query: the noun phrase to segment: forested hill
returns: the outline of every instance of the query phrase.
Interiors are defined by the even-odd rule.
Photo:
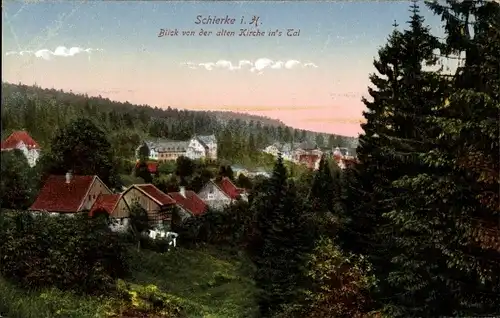
[[[220,143],[221,157],[235,159],[263,148],[273,142],[309,141],[316,142],[321,146],[341,146],[350,147],[356,138],[315,133],[291,128],[279,121],[264,117],[228,112],[192,111],[169,108],[165,109],[143,105],[136,105],[114,101],[107,98],[95,97],[52,89],[2,82],[2,107],[1,111],[2,137],[17,129],[26,129],[43,146],[48,146],[56,130],[77,117],[90,117],[107,133],[117,155],[121,157],[128,157],[133,154],[133,150],[143,138],[167,138],[177,140],[186,140],[194,134],[216,134]]]

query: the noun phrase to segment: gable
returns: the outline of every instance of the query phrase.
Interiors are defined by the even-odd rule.
[[[78,210],[90,210],[98,198],[102,194],[112,194],[112,192],[97,175],[96,175],[84,196]]]
[[[207,199],[209,195],[210,194],[214,196],[214,198],[225,199],[229,200],[231,199],[214,181],[210,181],[205,184],[205,186],[200,190],[199,195],[201,197]]]
[[[190,140],[189,147],[202,149],[206,148],[204,146],[198,139],[194,138]]]
[[[135,198],[141,198],[139,197],[147,198],[147,201],[155,202],[155,205],[160,206],[172,205],[175,204],[175,200],[151,184],[134,184],[129,187],[129,189],[125,190],[123,193],[124,196],[131,196]]]
[[[143,192],[136,188],[135,188],[133,184],[132,186],[122,193],[122,195],[129,206],[131,206],[134,202],[135,201],[152,204],[155,206],[159,206],[161,205]]]

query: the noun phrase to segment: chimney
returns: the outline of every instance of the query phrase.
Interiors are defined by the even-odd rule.
[[[185,198],[186,198],[185,191],[185,187],[184,186],[180,186],[180,194]]]
[[[69,184],[71,182],[72,176],[71,172],[69,170],[66,174],[66,183]]]

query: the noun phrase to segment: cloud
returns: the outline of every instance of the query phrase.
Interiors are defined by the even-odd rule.
[[[181,66],[187,67],[191,69],[204,69],[210,71],[218,69],[233,71],[247,69],[254,73],[261,74],[267,69],[276,70],[285,69],[290,70],[298,68],[317,68],[318,66],[311,62],[307,62],[303,63],[297,60],[288,60],[284,61],[278,60],[272,60],[268,58],[260,58],[252,62],[248,60],[241,60],[237,63],[233,64],[231,61],[225,60],[219,60],[215,62],[205,62],[201,63],[187,62],[181,63]]]
[[[59,46],[53,51],[47,49],[43,49],[35,51],[18,51],[20,52],[12,51],[6,52],[6,56],[13,55],[25,56],[26,55],[32,55],[38,58],[41,58],[45,60],[49,60],[53,57],[71,57],[83,53],[90,54],[93,52],[101,52],[104,50],[100,49],[86,48],[86,49],[78,47],[74,47],[68,48],[64,46]]]

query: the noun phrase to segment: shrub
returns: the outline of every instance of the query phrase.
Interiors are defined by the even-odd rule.
[[[127,259],[126,247],[118,235],[112,232],[107,225],[105,220],[101,218],[90,219],[85,215],[78,215],[74,217],[60,216],[50,216],[45,214],[35,215],[20,211],[11,213],[0,213],[0,254],[2,258],[0,265],[0,272],[3,277],[19,283],[24,287],[56,287],[63,290],[73,290],[78,292],[99,293],[107,291],[114,285],[116,278],[123,277],[127,272]]]
[[[372,306],[368,291],[376,285],[376,280],[372,273],[371,266],[363,257],[351,254],[344,255],[331,238],[322,237],[314,250],[306,259],[305,274],[308,279],[309,283],[298,302],[285,306],[283,313],[277,317],[291,317],[298,316],[307,318],[326,317],[352,317],[357,318],[376,317],[379,313],[371,312]]]
[[[211,244],[226,245],[244,247],[248,242],[249,237],[252,235],[255,229],[255,223],[253,215],[250,213],[248,203],[243,201],[239,201],[225,208],[223,211],[210,210],[200,216],[187,219],[185,222],[175,229],[179,234],[181,244],[206,243]]]
[[[134,284],[128,284],[121,280],[119,280],[117,285],[119,293],[125,300],[125,307],[122,312],[122,316],[125,313],[137,313],[146,315],[148,317],[169,317],[174,318],[187,317],[181,305],[182,300],[175,296],[161,292],[156,285],[149,285],[145,286]]]

